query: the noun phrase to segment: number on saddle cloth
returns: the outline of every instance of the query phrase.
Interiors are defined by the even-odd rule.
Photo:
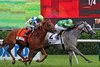
[[[56,38],[55,38],[57,34],[58,33],[53,34],[55,33],[49,33],[49,35],[48,39],[51,40],[56,40]]]

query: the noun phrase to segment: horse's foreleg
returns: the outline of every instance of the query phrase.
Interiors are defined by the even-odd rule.
[[[26,60],[21,61],[23,62],[27,62],[31,61],[32,55],[33,57],[34,50],[32,49],[28,49],[30,50],[29,53],[29,54]]]
[[[22,51],[24,47],[19,47],[19,51],[18,49],[17,53],[21,58],[22,60],[26,60],[25,59],[21,54]]]
[[[33,59],[36,54],[37,53],[33,53],[33,57],[32,55],[30,62],[29,60],[29,65],[30,65]]]
[[[76,47],[73,51],[75,52],[82,57],[87,61],[90,63],[93,61],[91,61],[84,56]]]
[[[48,55],[44,49],[45,48],[42,48],[40,49],[41,53],[45,56],[41,59],[36,61],[38,62],[42,62],[46,59]]]
[[[7,50],[11,56],[12,58],[12,64],[15,64],[15,59],[11,52],[11,51],[14,46],[15,45],[9,45],[9,48]]]
[[[68,51],[69,55],[69,57],[70,67],[72,67],[72,55],[73,55],[72,51]]]
[[[25,59],[22,55],[21,53],[24,47],[22,46],[20,46],[18,52],[17,50],[17,54],[22,58],[20,59],[18,60],[21,61],[25,60]],[[26,61],[24,64],[27,65]]]

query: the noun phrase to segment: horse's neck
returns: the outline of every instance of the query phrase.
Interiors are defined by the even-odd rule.
[[[43,40],[45,37],[47,33],[47,31],[42,28],[37,30],[36,30],[32,33],[32,37],[34,37],[34,36],[38,38]]]
[[[67,31],[67,33],[66,36],[67,34],[78,38],[81,32],[82,31],[76,28],[75,28],[69,31]]]
[[[78,29],[75,28],[74,31],[74,35],[78,37],[80,36],[78,35],[80,35],[82,31]]]

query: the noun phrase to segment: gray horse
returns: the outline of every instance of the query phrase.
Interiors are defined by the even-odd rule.
[[[79,55],[84,58],[84,59],[90,63],[93,62],[89,60],[76,48],[77,44],[77,41],[79,37],[79,36],[83,31],[91,35],[94,34],[95,34],[95,33],[92,28],[87,22],[83,21],[80,22],[76,23],[74,28],[70,29],[66,31],[63,31],[62,36],[61,34],[62,39],[60,40],[64,39],[63,40],[64,45],[63,43],[61,47],[61,45],[57,45],[58,48],[62,49],[62,48],[67,51],[68,51],[69,55],[69,57],[70,67],[72,67],[72,58],[73,52],[77,53]],[[48,38],[47,40],[48,36],[47,34],[46,43],[47,45],[47,42],[49,45],[50,43],[49,44],[48,41]]]
[[[70,66],[72,67],[72,59],[73,51],[82,57],[87,61],[90,63],[91,62],[93,62],[89,60],[76,48],[77,44],[77,40],[79,37],[79,36],[83,31],[91,35],[94,34],[95,34],[95,33],[92,28],[87,22],[82,21],[80,22],[79,23],[75,25],[75,28],[69,31],[64,31],[64,33],[62,35],[64,43],[64,47],[67,52],[68,50],[69,56]]]

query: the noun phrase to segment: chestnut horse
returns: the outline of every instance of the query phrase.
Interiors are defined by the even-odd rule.
[[[11,56],[12,58],[12,64],[15,64],[15,59],[11,52],[12,48],[16,45],[14,44],[18,44],[19,46],[19,51],[18,49],[17,54],[21,57],[20,61],[24,62],[28,62],[31,61],[32,56],[35,50],[37,50],[41,51],[41,53],[45,56],[40,60],[37,61],[42,62],[47,56],[47,54],[44,49],[44,40],[47,33],[48,32],[55,32],[54,24],[50,22],[52,21],[48,20],[46,22],[45,20],[43,24],[40,28],[39,26],[38,29],[34,30],[31,35],[28,39],[29,47],[28,45],[29,50],[29,54],[27,58],[24,58],[21,54],[22,51],[24,47],[27,47],[27,44],[24,42],[20,40],[16,40],[16,38],[17,32],[21,29],[15,29],[9,32],[7,36],[4,40],[2,46],[3,47],[7,45],[9,45],[9,48],[7,50]]]

